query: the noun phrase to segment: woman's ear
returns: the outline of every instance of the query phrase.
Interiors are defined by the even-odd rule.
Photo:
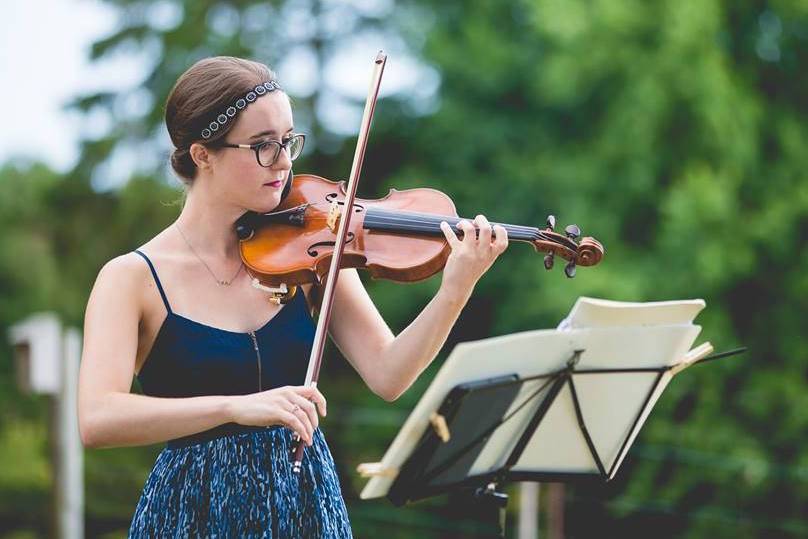
[[[190,146],[189,151],[191,157],[198,169],[211,169],[211,153],[209,149],[200,143],[194,143]]]

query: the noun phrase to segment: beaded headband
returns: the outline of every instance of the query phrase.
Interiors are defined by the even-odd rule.
[[[234,104],[230,106],[222,113],[217,116],[201,133],[203,139],[209,138],[229,121],[236,116],[239,111],[244,109],[249,104],[257,100],[257,98],[280,88],[279,84],[273,80],[258,85],[252,90],[247,93],[243,98],[239,98]]]

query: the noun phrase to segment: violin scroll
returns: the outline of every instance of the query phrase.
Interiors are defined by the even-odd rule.
[[[544,266],[547,271],[553,268],[555,256],[559,256],[567,261],[564,270],[566,277],[571,278],[575,276],[577,266],[592,266],[600,262],[605,251],[601,243],[591,237],[584,237],[578,242],[581,232],[580,228],[576,225],[572,224],[565,227],[563,235],[555,232],[556,219],[554,215],[549,215],[546,220],[546,228],[540,231],[537,239],[533,242],[536,249],[547,253],[544,257]]]

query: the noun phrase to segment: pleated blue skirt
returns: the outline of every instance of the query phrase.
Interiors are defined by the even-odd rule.
[[[320,428],[316,429],[311,448],[306,445],[300,475],[293,474],[289,458],[292,446],[291,431],[280,425],[249,432],[231,434],[181,447],[166,447],[161,451],[147,479],[130,527],[129,536],[135,538],[201,537],[212,538],[352,538],[350,523],[331,454]]]

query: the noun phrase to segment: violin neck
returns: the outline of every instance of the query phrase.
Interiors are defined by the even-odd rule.
[[[473,220],[454,216],[444,216],[414,212],[387,210],[369,207],[364,219],[364,229],[413,234],[420,234],[432,236],[444,236],[440,226],[441,221],[446,221],[455,231],[461,237],[463,232],[455,226],[463,219],[473,224]],[[491,225],[499,224],[505,228],[508,233],[509,240],[532,242],[540,238],[540,232],[538,228],[500,223],[491,223]]]

